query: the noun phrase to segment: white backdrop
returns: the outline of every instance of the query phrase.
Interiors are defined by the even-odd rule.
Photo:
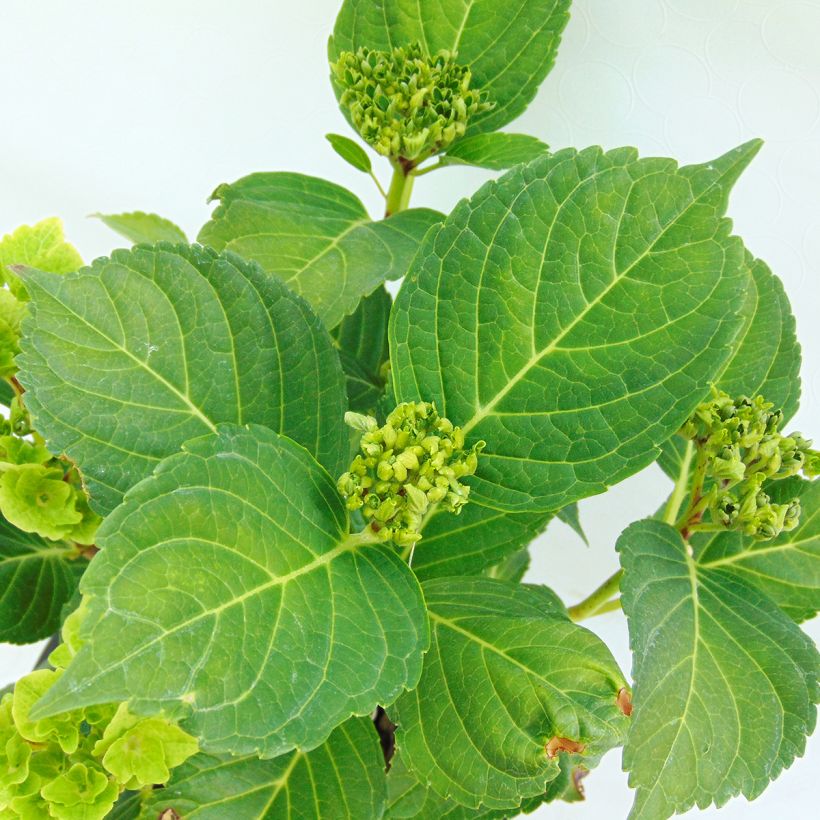
[[[209,214],[206,198],[217,184],[256,170],[295,170],[326,177],[355,189],[376,215],[380,204],[367,179],[338,161],[322,137],[328,131],[347,133],[327,81],[324,47],[340,0],[79,0],[69,3],[38,0],[2,0],[0,10],[0,233],[52,214],[64,217],[68,235],[87,261],[116,247],[116,238],[87,213],[153,209],[180,223],[193,237]],[[553,146],[636,145],[643,153],[669,155],[688,163],[710,159],[752,136],[764,137],[766,146],[736,188],[729,211],[752,252],[765,259],[782,278],[792,299],[803,349],[803,402],[794,426],[820,439],[820,298],[820,4],[819,0],[576,0],[557,64],[530,108],[512,128],[534,134]],[[613,544],[624,525],[653,511],[668,491],[668,482],[654,467],[596,498],[581,502],[581,514],[592,546],[587,549],[569,529],[557,522],[534,547],[530,579],[549,584],[573,603],[616,568]],[[816,808],[820,742],[815,736],[806,755],[755,803],[736,800],[719,813],[709,809],[700,816],[748,819],[811,815]],[[543,807],[536,816],[582,820],[625,817],[631,800],[618,753],[611,753],[586,781],[587,803]],[[413,202],[446,210],[489,176],[483,172],[453,169],[418,181]],[[629,669],[625,622],[614,613],[589,622]],[[0,647],[0,686],[26,672],[40,647]],[[818,623],[808,629],[817,640]]]

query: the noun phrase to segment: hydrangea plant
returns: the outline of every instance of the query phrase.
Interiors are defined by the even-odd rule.
[[[355,194],[328,181],[292,172],[258,172],[215,189],[216,208],[193,244],[172,221],[145,212],[99,215],[128,245],[84,267],[55,218],[19,228],[0,241],[0,400],[0,639],[20,644],[61,633],[48,664],[23,678],[0,700],[0,817],[87,820],[102,818],[504,818],[555,800],[582,800],[582,780],[606,753],[620,746],[635,798],[632,819],[653,820],[760,792],[802,753],[816,720],[818,652],[799,626],[820,608],[820,454],[788,423],[798,407],[800,355],[789,301],[776,274],[748,252],[726,216],[731,188],[761,146],[755,140],[691,167],[626,148],[551,151],[535,137],[500,130],[523,112],[554,62],[570,0],[344,0],[329,43],[329,75],[342,112],[359,138],[328,134],[333,150],[376,182],[385,199],[384,215],[371,217]],[[625,530],[616,544],[622,567],[581,602],[564,602],[546,586],[524,582],[531,543],[556,516],[581,531],[577,503],[656,462],[671,478],[668,502]],[[415,179],[460,164],[504,172],[446,214],[409,205]],[[616,608],[627,617],[634,663],[627,676],[601,639],[578,622]],[[371,148],[393,176],[383,187]]]

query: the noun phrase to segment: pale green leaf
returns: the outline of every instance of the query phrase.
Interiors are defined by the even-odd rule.
[[[583,743],[585,753],[594,757],[622,742],[627,720],[617,707],[617,694],[626,684],[608,649],[595,635],[570,621],[560,601],[546,588],[524,586],[491,579],[458,577],[432,580],[423,585],[431,626],[431,645],[417,689],[401,696],[388,712],[397,725],[396,746],[416,778],[442,796],[474,809],[480,805],[493,809],[518,808],[523,799],[543,794],[547,783],[559,776],[559,759],[548,755],[547,746],[555,737]]]
[[[761,541],[732,532],[696,536],[693,540],[699,565],[705,568],[726,568],[756,586],[783,609],[789,617],[798,622],[810,619],[820,610],[820,479],[810,482],[797,478],[768,484],[767,491],[775,503],[785,503],[796,497],[800,499],[802,511],[798,527],[769,541]]]
[[[324,135],[335,152],[350,165],[359,170],[365,173],[370,173],[372,169],[372,164],[369,156],[363,148],[357,143],[347,137],[332,133]]]
[[[427,229],[443,220],[443,215],[428,209],[410,209],[382,221],[372,221],[358,198],[344,188],[319,178],[293,173],[257,173],[218,187],[211,198],[221,201],[211,219],[200,231],[199,241],[218,250],[228,249],[257,262],[268,272],[276,275],[309,302],[328,328],[333,328],[348,314],[353,312],[361,299],[387,280],[403,277]]]
[[[752,397],[760,393],[783,412],[785,422],[792,418],[799,406],[801,350],[796,338],[795,323],[788,297],[780,280],[763,261],[753,259],[747,254],[750,276],[745,290],[744,313],[747,322],[735,341],[735,350],[725,369],[716,381],[716,386],[732,396],[746,395]],[[679,474],[686,442],[676,435],[664,444],[658,462],[667,474],[674,478]]]
[[[85,574],[81,591],[90,598],[82,645],[63,677],[40,704],[40,714],[53,714],[83,704],[126,701],[134,714],[187,715],[181,727],[198,738],[204,751],[273,757],[297,747],[306,750],[323,742],[334,728],[353,714],[369,714],[378,702],[387,705],[418,680],[428,630],[421,591],[412,573],[389,545],[358,546],[348,535],[348,517],[333,480],[299,445],[262,427],[225,425],[218,432],[187,443],[182,452],[163,460],[152,476],[135,487],[103,524],[97,541],[101,549]]]
[[[372,721],[366,717],[347,721],[336,728],[325,743],[307,752],[297,751],[269,760],[261,760],[255,757],[222,757],[200,754],[175,771],[164,789],[153,791],[145,802],[143,817],[152,820],[171,808],[184,818],[194,820],[316,820],[378,820],[385,814],[386,788],[383,757]]]
[[[469,66],[472,72],[471,87],[487,91],[489,100],[495,107],[472,120],[468,133],[493,131],[513,120],[525,110],[554,63],[562,32],[568,21],[569,0],[387,0],[344,0],[329,45],[329,57],[334,62],[342,51],[355,51],[361,47],[383,50],[418,42],[430,56],[442,50],[457,54],[458,63]]]
[[[424,526],[422,539],[415,546],[412,566],[418,577],[424,580],[440,577],[479,574],[527,546],[544,530],[552,517],[552,513],[509,513],[487,507],[471,500],[458,515],[436,512]]]
[[[116,214],[106,214],[98,213],[90,215],[97,218],[114,231],[128,240],[133,244],[148,243],[155,243],[161,241],[187,244],[188,240],[183,230],[171,221],[156,214],[139,211]]]
[[[32,642],[53,635],[60,627],[60,616],[63,605],[71,599],[86,563],[85,559],[69,560],[71,549],[69,544],[47,541],[38,535],[22,532],[0,516],[0,641],[19,644]]]
[[[74,247],[65,241],[62,222],[58,217],[44,219],[32,226],[23,225],[0,240],[0,286],[5,281],[9,286],[13,294],[19,298],[25,297],[25,289],[19,277],[11,268],[16,266],[31,267],[57,274],[65,274],[75,271],[83,264],[80,255]]]
[[[818,654],[810,639],[770,600],[728,567],[697,565],[677,531],[662,522],[649,520],[630,525],[617,542],[624,574],[621,584],[622,604],[628,618],[633,659],[634,713],[624,752],[624,766],[638,795],[630,818],[660,820],[693,806],[721,805],[739,793],[752,800],[804,751],[806,735],[812,732],[816,718]]]
[[[527,163],[543,155],[549,150],[548,146],[536,138],[528,135],[492,132],[470,136],[457,141],[446,151],[441,160],[441,165],[471,165],[496,170],[505,170],[518,164]]]
[[[390,332],[392,369],[396,399],[435,401],[441,413],[462,427],[469,441],[486,440],[472,484],[473,497],[492,507],[512,511],[557,510],[580,498],[597,493],[643,468],[657,457],[658,447],[682,425],[723,367],[743,321],[737,306],[747,279],[743,246],[723,217],[731,185],[760,147],[753,141],[708,164],[680,168],[670,159],[638,159],[634,149],[563,151],[512,170],[457,206],[440,229],[427,237],[393,307]]]
[[[339,349],[340,357],[346,380],[349,409],[358,412],[372,414],[384,392],[385,385],[384,366],[389,358],[388,335],[388,324],[392,298],[384,287],[379,287],[371,294],[362,299],[353,314],[346,316],[331,333]]]
[[[346,402],[343,377],[332,340],[308,305],[254,264],[204,248],[163,244],[118,251],[75,274],[64,278],[33,272],[26,279],[32,300],[19,359],[20,379],[27,389],[26,404],[53,453],[65,452],[81,467],[96,511],[106,513],[119,503],[124,492],[149,474],[162,458],[178,450],[183,441],[214,429],[217,422],[261,423],[300,442],[335,476],[347,461],[347,435],[342,421]]]

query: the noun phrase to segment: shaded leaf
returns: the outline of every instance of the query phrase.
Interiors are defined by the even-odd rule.
[[[274,757],[297,747],[306,751],[318,745],[351,714],[369,714],[377,702],[387,705],[418,679],[428,631],[421,592],[413,574],[388,545],[359,546],[348,535],[348,516],[333,481],[303,448],[263,427],[224,425],[218,433],[187,442],[182,452],[164,460],[103,523],[99,537],[100,550],[83,579],[82,591],[89,599],[89,612],[83,628],[83,644],[65,674],[37,706],[41,716],[84,705],[128,700],[132,713],[186,716],[182,728],[199,738],[203,751]]]
[[[363,148],[356,142],[344,136],[336,134],[331,133],[324,135],[336,153],[349,164],[358,170],[366,173],[370,173],[372,169],[372,164],[369,156]]]
[[[728,567],[699,565],[690,557],[678,531],[661,522],[646,519],[627,528],[617,542],[624,574],[621,584],[622,604],[628,619],[633,656],[634,712],[624,751],[624,768],[630,772],[630,785],[638,791],[630,818],[661,819],[697,806],[720,805],[739,793],[752,800],[802,752],[816,719],[818,656],[814,645],[775,604]]]
[[[731,185],[760,147],[753,141],[708,164],[681,168],[669,159],[638,159],[634,149],[563,151],[512,170],[458,205],[439,230],[426,238],[393,307],[390,332],[392,370],[397,400],[434,400],[441,412],[463,429],[469,440],[487,441],[472,486],[473,498],[489,506],[510,511],[554,510],[600,491],[643,468],[657,457],[658,445],[670,437],[694,409],[732,352],[732,341],[744,322],[737,305],[747,280],[742,242],[729,235],[730,223],[722,217]]]
[[[492,132],[470,136],[457,141],[446,151],[441,160],[442,165],[471,165],[496,170],[505,170],[518,164],[527,163],[545,154],[550,148],[537,138],[527,135]]]
[[[309,302],[328,328],[333,328],[348,314],[353,312],[361,299],[385,281],[403,276],[428,229],[443,218],[440,213],[427,209],[411,209],[381,221],[372,222],[360,200],[344,188],[319,178],[291,173],[257,173],[218,187],[211,198],[221,201],[211,219],[200,231],[199,241],[218,250],[228,249],[257,262],[268,272],[275,274]]]
[[[295,751],[271,760],[261,760],[253,756],[235,757],[199,754],[175,771],[165,788],[153,791],[145,802],[144,818],[161,817],[161,812],[172,808],[182,817],[200,820],[223,820],[228,817],[246,820],[280,819],[287,820],[312,820],[316,818],[331,820],[377,819],[383,816],[386,800],[384,764],[376,733],[369,718],[359,718],[347,721],[336,728],[325,743],[307,752]]]
[[[509,0],[503,4],[495,0],[345,0],[339,13],[329,45],[329,57],[334,62],[342,51],[355,51],[361,46],[382,50],[418,42],[430,56],[443,49],[457,55],[459,63],[469,66],[472,72],[472,88],[486,90],[494,108],[472,119],[468,134],[496,130],[517,117],[525,110],[554,63],[562,32],[568,21],[570,0]]]
[[[82,469],[95,509],[104,514],[118,504],[124,492],[148,475],[162,458],[178,450],[183,441],[214,429],[217,422],[261,423],[302,443],[333,475],[342,471],[347,457],[347,434],[342,421],[346,402],[341,369],[329,335],[306,304],[254,264],[200,247],[160,245],[115,251],[110,259],[99,259],[75,275],[60,277],[34,272],[25,280],[32,296],[31,315],[25,323],[19,377],[27,389],[26,404],[53,453],[66,452]]]
[[[559,519],[570,527],[581,539],[588,547],[589,544],[588,540],[581,524],[579,510],[577,502],[574,502],[558,511],[556,514]]]
[[[0,516],[0,642],[21,644],[33,642],[49,636],[59,629],[62,606],[71,599],[87,561],[68,559],[74,553],[68,543],[48,541],[37,535],[21,531]]]
[[[171,221],[156,214],[139,211],[116,214],[107,214],[97,213],[90,215],[98,219],[118,234],[129,240],[132,244],[149,243],[154,243],[162,241],[187,244],[188,240],[183,230]]]
[[[397,750],[416,778],[439,794],[471,808],[515,809],[526,798],[542,795],[548,783],[559,775],[559,755],[549,756],[547,749],[553,740],[578,741],[586,753],[594,757],[622,742],[627,723],[615,700],[626,683],[608,649],[595,635],[570,621],[561,602],[546,588],[517,585],[491,579],[461,577],[428,581],[423,587],[431,624],[431,644],[418,688],[399,697],[389,714],[399,727],[396,734]]]
[[[696,536],[693,540],[698,565],[710,569],[723,567],[756,586],[783,609],[789,617],[798,622],[810,619],[820,611],[820,481],[807,481],[797,478],[771,483],[766,489],[774,503],[785,503],[796,497],[800,499],[802,511],[798,527],[771,540],[761,541],[732,532]]]

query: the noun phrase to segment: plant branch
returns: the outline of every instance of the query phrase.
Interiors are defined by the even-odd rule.
[[[680,470],[671,495],[664,512],[663,521],[668,524],[673,525],[677,519],[682,504],[688,490],[691,463],[694,452],[694,444],[690,439],[687,443],[685,452],[681,462]]]
[[[610,600],[619,592],[620,581],[623,575],[623,570],[619,569],[586,598],[568,609],[570,617],[573,621],[580,621],[592,616],[609,610],[614,602]]]
[[[411,173],[412,167],[399,161],[393,164],[393,174],[388,192],[387,191],[385,218],[407,209],[413,187],[414,177]]]

